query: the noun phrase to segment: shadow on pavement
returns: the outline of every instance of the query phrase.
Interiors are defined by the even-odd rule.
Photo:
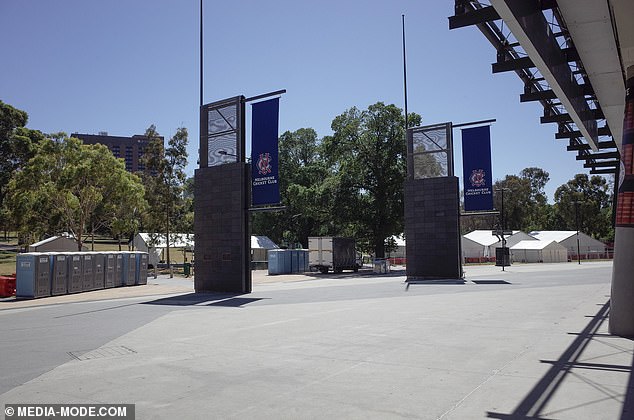
[[[455,279],[441,279],[433,280],[407,280],[406,282],[408,286],[411,285],[463,285],[467,282],[465,280]]]
[[[494,284],[505,284],[509,285],[513,283],[503,280],[470,280],[474,283],[479,285]]]
[[[263,299],[261,298],[240,297],[246,295],[241,293],[190,293],[182,295],[173,296],[140,303],[146,305],[186,306],[193,306],[195,305],[202,306],[240,307]]]
[[[300,273],[301,274],[308,277],[313,277],[317,279],[343,278],[364,277],[401,277],[407,274],[406,273],[405,269],[391,269],[391,271],[387,273],[374,273],[372,269],[361,269],[357,272],[350,271],[346,271],[339,273],[335,273],[331,272],[325,273],[315,272],[311,271]]]
[[[584,380],[601,394],[600,398],[571,408],[577,409],[600,401],[611,400],[615,403],[622,404],[621,420],[634,419],[634,376],[632,372],[632,364],[624,366],[619,365],[582,362],[582,354],[593,341],[597,343],[607,344],[597,339],[605,338],[606,334],[596,333],[608,316],[610,300],[608,300],[580,333],[573,333],[578,336],[556,361],[540,361],[552,365],[547,372],[517,406],[513,412],[508,414],[492,412],[487,413],[487,418],[500,419],[536,419],[547,420],[549,414],[544,412],[547,406],[569,375],[574,375],[573,369],[585,369],[629,373],[629,382],[623,394],[613,392],[600,384],[593,382],[589,377]],[[607,356],[623,353],[631,353],[631,350],[608,343]],[[551,414],[556,416],[560,412]]]

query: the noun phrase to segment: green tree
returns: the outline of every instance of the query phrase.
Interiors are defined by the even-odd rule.
[[[9,181],[15,171],[22,167],[29,159],[33,157],[38,144],[44,139],[44,135],[40,132],[35,130],[30,130],[25,127],[28,120],[28,116],[26,112],[17,109],[0,101],[0,226],[5,232],[6,238],[6,231],[11,224],[10,212],[6,208],[2,209]]]
[[[186,179],[185,169],[188,155],[186,149],[188,141],[187,129],[181,126],[168,142],[168,148],[164,147],[163,140],[158,133],[155,126],[151,125],[146,131],[145,135],[150,139],[150,143],[146,149],[144,157],[145,170],[143,179],[146,190],[146,198],[149,206],[145,226],[156,233],[164,232],[166,239],[166,254],[168,269],[173,277],[170,258],[170,233],[175,229],[183,228],[182,222],[185,211],[184,186]]]
[[[578,174],[555,191],[555,218],[559,224],[558,228],[562,230],[576,230],[578,216],[580,230],[598,239],[607,240],[612,240],[614,235],[611,222],[611,206],[612,202],[611,191],[606,179],[600,176],[594,175],[590,177],[586,174]]]
[[[404,137],[404,117],[402,111],[394,105],[387,105],[379,102],[362,111],[353,107],[334,119],[331,127],[334,134],[323,139],[322,153],[330,169],[331,173],[324,187],[328,190],[331,198],[327,210],[333,219],[337,233],[352,236],[367,244],[377,257],[385,257],[385,239],[393,235],[402,233],[404,225],[403,216],[403,185],[406,174],[406,145]],[[411,127],[420,124],[420,116],[413,113],[409,119]]]
[[[521,225],[523,230],[527,231],[538,230],[543,230],[547,222],[549,205],[547,196],[545,192],[545,187],[550,179],[549,173],[541,168],[533,167],[523,169],[520,173],[520,178],[528,181],[530,187],[529,194],[529,206],[527,210],[527,214]]]
[[[506,228],[514,230],[522,230],[528,232],[534,230],[543,230],[547,224],[549,209],[544,189],[549,179],[549,173],[540,168],[530,167],[522,170],[519,175],[506,175],[503,180],[499,180],[494,183],[494,207],[501,212],[504,207],[504,216]],[[502,214],[495,222],[496,226],[502,227]],[[504,204],[502,207],[502,194],[501,189],[505,189],[504,194]]]
[[[307,238],[312,235],[319,235],[328,233],[324,225],[327,214],[324,209],[324,203],[327,199],[324,186],[329,172],[320,155],[320,142],[315,131],[310,128],[302,128],[292,132],[288,131],[282,134],[279,139],[279,175],[281,203],[287,208],[284,212],[262,213],[254,213],[252,220],[252,230],[253,234],[267,235],[274,241],[282,245],[292,245],[298,243],[307,246]]]
[[[109,225],[121,208],[143,207],[143,188],[138,177],[127,172],[122,161],[115,158],[104,145],[83,145],[80,140],[69,138],[63,133],[58,133],[43,141],[32,159],[20,170],[15,173],[8,185],[9,209],[21,232],[26,235],[35,236],[57,233],[61,230],[67,231],[76,241],[78,250],[81,250],[85,236],[90,232],[91,225]]]

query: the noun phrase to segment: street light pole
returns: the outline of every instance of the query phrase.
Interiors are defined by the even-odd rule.
[[[506,229],[506,223],[504,209],[504,191],[510,191],[510,189],[504,187],[495,189],[496,192],[501,192],[501,208],[502,240],[503,257],[502,266],[502,271],[505,271],[507,253],[506,252],[506,241],[504,233]]]
[[[575,209],[576,229],[577,249],[577,254],[578,264],[580,264],[580,250],[579,229],[579,222],[578,207],[580,203],[579,201],[574,201]]]

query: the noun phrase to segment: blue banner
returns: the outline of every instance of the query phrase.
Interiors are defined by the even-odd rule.
[[[251,148],[252,182],[252,206],[259,206],[280,203],[278,167],[278,131],[279,109],[279,97],[270,100],[259,102],[252,105],[252,141]]]
[[[491,162],[490,127],[488,126],[462,129],[463,184],[464,186],[464,207],[465,211],[486,211],[493,210],[493,204]]]

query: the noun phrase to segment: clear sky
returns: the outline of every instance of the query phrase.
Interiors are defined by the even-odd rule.
[[[557,125],[540,125],[541,107],[538,103],[518,103],[523,85],[514,73],[491,74],[496,52],[475,26],[449,31],[447,17],[453,14],[454,1],[388,0],[248,0],[204,1],[205,42],[204,103],[240,95],[251,96],[286,88],[280,104],[280,132],[312,126],[320,137],[331,133],[330,125],[333,118],[352,106],[362,108],[379,101],[403,106],[403,82],[401,32],[401,14],[406,16],[408,84],[408,109],[423,116],[423,125],[449,121],[456,123],[496,118],[492,128],[493,176],[496,180],[530,166],[543,167],[552,177],[546,189],[551,201],[555,189],[578,173],[589,173],[571,152],[566,152],[566,141],[553,139]],[[123,136],[142,134],[151,123],[168,139],[182,125],[190,131],[188,174],[193,175],[198,155],[199,55],[199,0],[0,0],[0,37],[2,41],[0,71],[0,99],[29,113],[28,127],[46,132],[62,131],[95,134],[100,131]],[[456,173],[461,174],[460,131],[454,130]]]

